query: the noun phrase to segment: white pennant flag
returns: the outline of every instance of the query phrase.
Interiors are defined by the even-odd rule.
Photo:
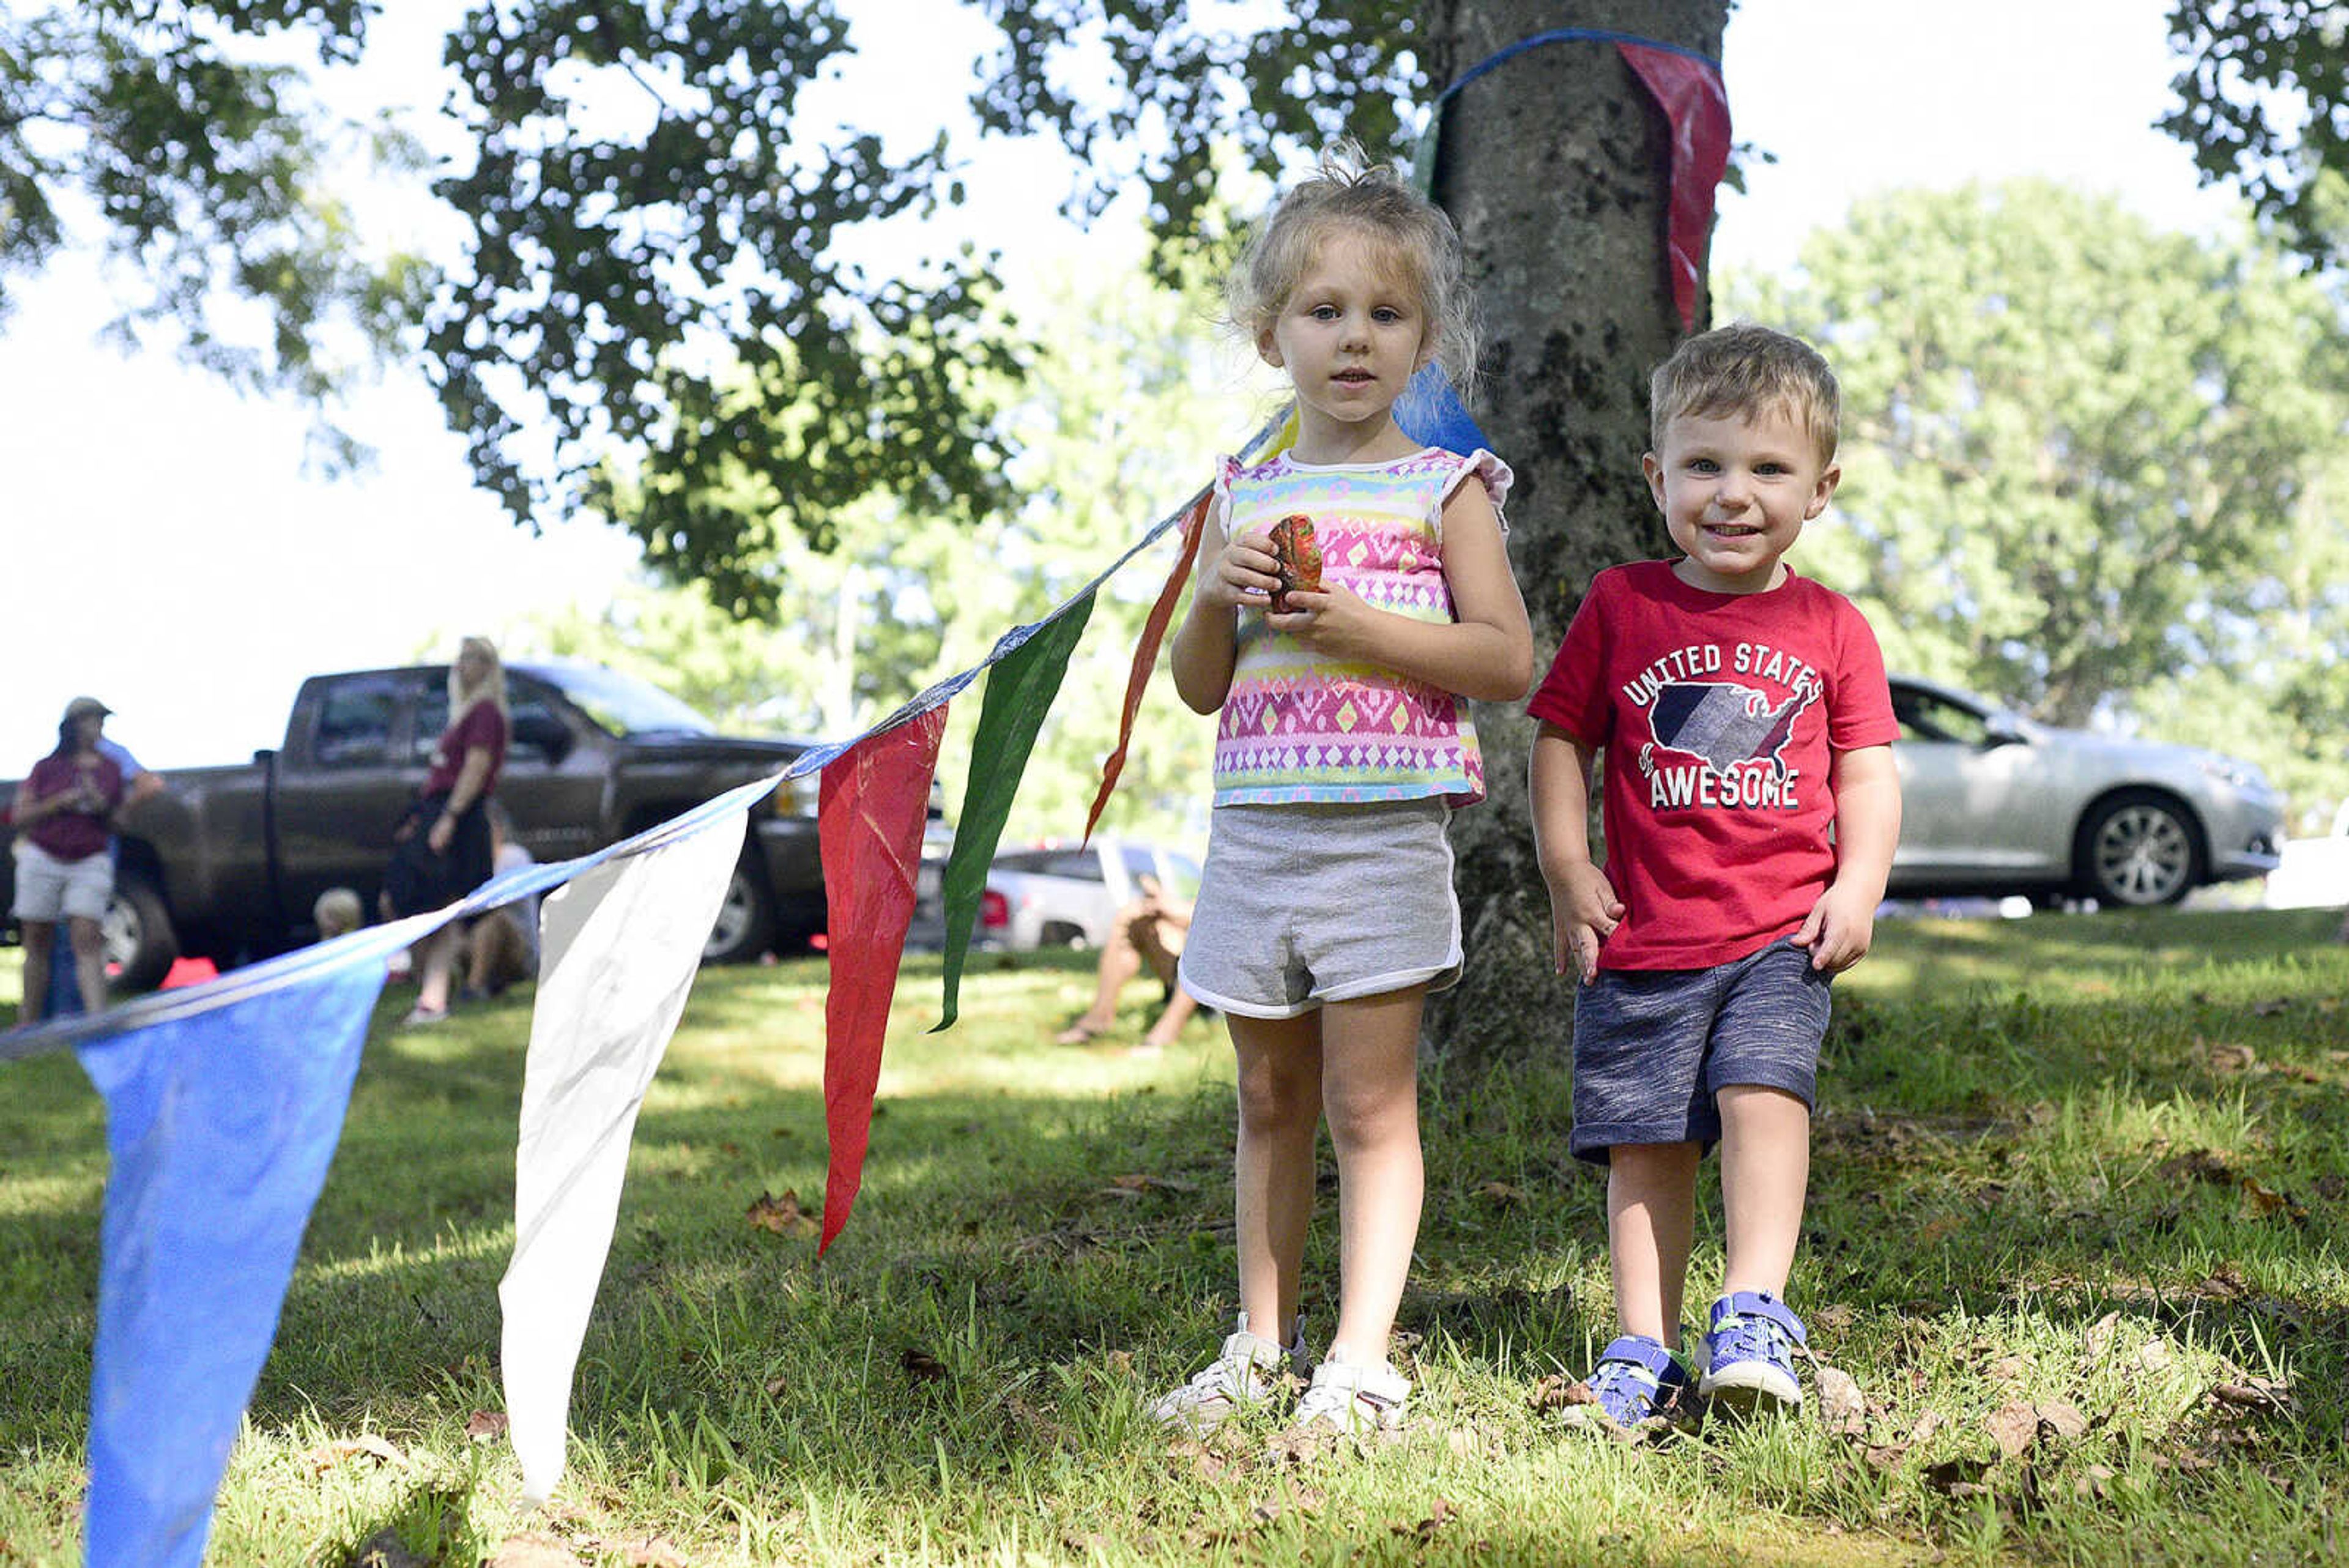
[[[543,1501],[562,1475],[571,1383],[613,1231],[634,1126],[647,1088],[678,1021],[733,867],[741,852],[748,812],[739,808],[681,837],[592,867],[547,897],[542,913],[542,964],[525,1071],[517,1158],[515,1248],[501,1286],[502,1374],[510,1427],[528,1501]]]

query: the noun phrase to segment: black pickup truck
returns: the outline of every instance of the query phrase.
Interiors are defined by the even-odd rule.
[[[312,676],[298,690],[282,746],[243,765],[167,772],[167,791],[126,814],[115,901],[107,919],[109,956],[125,990],[151,988],[181,954],[207,956],[224,967],[313,939],[312,904],[328,887],[349,886],[373,909],[395,823],[420,784],[448,713],[446,665]],[[748,781],[778,773],[815,742],[726,737],[687,705],[652,685],[596,666],[532,661],[507,666],[511,725],[508,756],[495,793],[522,844],[541,862],[570,858],[633,835]],[[825,900],[816,822],[817,775],[786,781],[753,816],[747,842],[704,955],[708,961],[740,961],[800,947],[825,929]],[[0,856],[0,911],[7,908],[14,863]],[[932,831],[943,832],[941,796],[933,786]],[[0,809],[15,790],[0,783]]]

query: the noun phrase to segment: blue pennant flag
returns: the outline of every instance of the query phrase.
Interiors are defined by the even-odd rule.
[[[1471,416],[1442,367],[1432,360],[1416,372],[1393,407],[1392,413],[1398,426],[1413,440],[1465,456],[1487,445],[1484,433]]]
[[[89,1568],[199,1568],[216,1494],[246,1403],[269,1349],[303,1233],[338,1139],[369,1018],[386,977],[379,951],[373,961],[307,965],[313,972],[230,1003],[82,1046],[80,1062],[106,1102],[110,1172],[104,1205],[98,1313],[91,1389],[90,1484],[85,1518]]]

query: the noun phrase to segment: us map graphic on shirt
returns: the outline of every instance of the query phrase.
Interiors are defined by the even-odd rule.
[[[1742,642],[1732,645],[1699,644],[1679,649],[1650,664],[1621,688],[1623,697],[1645,714],[1651,738],[1639,747],[1639,765],[1649,784],[1651,809],[1797,810],[1800,774],[1784,756],[1798,716],[1824,693],[1818,671],[1798,658],[1763,645]]]

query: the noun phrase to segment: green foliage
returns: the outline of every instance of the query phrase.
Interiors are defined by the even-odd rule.
[[[1395,1445],[1289,1464],[1271,1451],[1269,1415],[1199,1445],[1153,1429],[1143,1405],[1205,1361],[1232,1313],[1230,1049],[1205,1017],[1160,1056],[1046,1043],[1092,991],[1087,955],[1042,955],[972,972],[961,1025],[933,1035],[938,961],[911,959],[895,1004],[864,1192],[843,1236],[818,1264],[810,1216],[823,1181],[822,961],[704,972],[646,1103],[570,1408],[569,1469],[551,1507],[524,1506],[510,1445],[468,1427],[500,1409],[498,1280],[512,1250],[512,1153],[530,1003],[514,994],[425,1033],[397,1028],[407,995],[386,996],[223,1489],[210,1555],[219,1563],[356,1561],[372,1541],[387,1560],[466,1563],[571,1552],[590,1564],[1249,1563],[1899,1564],[2313,1563],[2337,1559],[2349,1315],[2339,1009],[2349,967],[2328,910],[1884,922],[1872,957],[1840,981],[1814,1142],[1813,1200],[1789,1297],[1812,1327],[1806,1413],[1649,1449],[1573,1435],[1542,1407],[1611,1334],[1600,1175],[1564,1155],[1569,1085],[1556,1061],[1484,1075],[1434,1067],[1421,1085],[1428,1200],[1393,1352],[1417,1378],[1413,1424]],[[104,1119],[79,1066],[62,1054],[0,1068],[0,1537],[27,1563],[78,1562]],[[1305,1276],[1309,1344],[1328,1344],[1337,1277],[1328,1151]],[[1720,1215],[1709,1192],[1699,1222],[1694,1294],[1720,1278]],[[1120,1021],[1138,1034],[1155,989],[1136,983]],[[1853,1379],[1831,1422],[1823,1367]]]
[[[39,271],[93,218],[110,262],[141,277],[147,297],[129,307],[116,330],[132,340],[157,325],[170,329],[189,358],[244,391],[286,391],[316,403],[329,398],[368,357],[388,351],[420,312],[430,278],[411,255],[367,256],[342,202],[323,187],[321,173],[347,130],[311,96],[300,68],[240,58],[238,41],[305,44],[320,62],[349,61],[361,47],[368,7],[357,0],[282,0],[264,5],[86,0],[71,5],[0,8],[0,316],[16,303],[10,282]],[[373,154],[394,166],[413,162],[414,148],[399,137],[383,137]],[[257,335],[225,322],[224,299],[259,309]],[[343,461],[356,454],[347,438],[322,429]]]
[[[2186,65],[2171,84],[2180,102],[2158,125],[2190,149],[2205,183],[2232,182],[2301,254],[2328,266],[2340,261],[2343,236],[2349,234],[2349,183],[2344,180],[2344,153],[2349,153],[2349,18],[2330,0],[2175,0],[2168,20],[2170,45]]]
[[[936,681],[978,664],[1001,631],[1040,617],[1073,594],[1211,477],[1213,456],[1245,435],[1201,296],[1159,289],[1131,268],[1036,279],[1061,307],[1040,313],[1027,372],[987,389],[1013,457],[1006,473],[1025,500],[971,524],[875,496],[850,504],[835,517],[829,550],[787,530],[743,566],[772,587],[772,618],[740,622],[700,585],[646,584],[612,605],[516,628],[507,645],[609,663],[654,680],[735,730],[801,731],[836,740],[858,732]],[[1132,654],[1149,607],[1175,557],[1172,534],[1106,583],[1028,769],[1009,831],[1011,840],[1079,834],[1116,731]],[[1184,710],[1164,678],[1151,681],[1136,722],[1134,744],[1104,821],[1110,829],[1180,833],[1206,795],[1212,724]],[[967,774],[979,690],[974,686],[951,714],[939,765],[953,802]],[[728,469],[712,484],[713,504],[756,512],[757,477]],[[761,431],[790,428],[802,410],[788,400],[761,415]]]
[[[1976,688],[2045,717],[2158,719],[2173,738],[2199,739],[2273,762],[2280,773],[2329,769],[2341,794],[2340,732],[2325,726],[2349,697],[2337,649],[2349,566],[2335,516],[2348,477],[2338,433],[2349,418],[2336,317],[2324,294],[2291,262],[2250,239],[2199,239],[2161,233],[2107,200],[2035,184],[1898,192],[1857,204],[1841,229],[1821,231],[1806,244],[1795,275],[1777,280],[1736,280],[1736,306],[1822,340],[1839,372],[1845,401],[1842,485],[1828,526],[1815,527],[1800,547],[1805,568],[1855,597],[1898,668]],[[2247,732],[2211,715],[2178,734],[2177,700],[2232,682],[2306,715],[2306,728]]]

